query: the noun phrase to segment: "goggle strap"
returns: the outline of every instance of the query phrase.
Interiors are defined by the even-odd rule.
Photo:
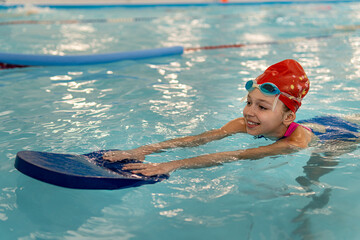
[[[303,102],[302,101],[302,99],[300,98],[295,97],[289,94],[282,92],[280,93],[291,100],[294,100],[299,103]]]
[[[277,103],[279,99],[280,94],[278,94],[275,99],[273,104],[272,111],[274,111],[276,107]]]
[[[240,99],[240,102],[245,102],[247,100],[249,93],[247,93],[244,97]]]

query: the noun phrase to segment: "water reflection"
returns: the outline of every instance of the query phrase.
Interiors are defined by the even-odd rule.
[[[157,26],[156,31],[161,35],[168,36],[164,39],[160,40],[161,45],[165,46],[184,45],[182,46],[192,45],[202,39],[200,32],[203,29],[207,29],[211,27],[209,24],[204,23],[204,20],[194,19],[186,23],[182,23],[174,24],[175,21],[179,20],[183,20],[184,16],[183,14],[176,14],[170,17],[168,16],[162,18],[163,24]]]
[[[358,80],[360,77],[360,37],[354,36],[353,36],[349,38],[349,43],[352,50],[352,57],[350,60],[351,64],[351,70],[347,76],[348,79],[353,80]]]
[[[164,77],[158,79],[158,83],[151,85],[155,90],[161,93],[160,99],[153,99],[149,100],[150,108],[152,111],[166,117],[178,115],[185,115],[192,111],[192,107],[194,103],[193,99],[196,95],[196,90],[192,86],[180,82],[178,74],[179,71],[188,69],[188,67],[182,68],[180,64],[176,62],[172,62],[169,66],[159,65],[148,65],[152,68],[157,69],[159,74]]]
[[[172,176],[172,179],[169,179],[172,190],[170,193],[166,192],[158,192],[152,193],[152,204],[160,216],[164,217],[161,221],[170,221],[178,226],[184,225],[194,227],[217,227],[226,225],[227,223],[232,222],[236,225],[241,221],[246,225],[243,221],[249,214],[242,209],[238,209],[239,205],[230,198],[237,189],[237,186],[225,176],[221,176],[213,178],[204,175],[200,175],[192,178],[179,176]]]
[[[44,129],[41,133],[45,136],[53,137],[57,135],[63,140],[63,144],[57,147],[66,149],[67,145],[74,146],[81,144],[82,140],[86,145],[84,136],[89,135],[94,138],[101,139],[109,135],[107,131],[102,130],[102,120],[112,118],[107,114],[112,105],[104,103],[98,99],[105,97],[108,93],[113,91],[110,89],[98,89],[97,85],[97,80],[92,80],[84,79],[84,72],[69,72],[66,74],[60,75],[60,74],[50,77],[52,84],[46,88],[46,92],[50,93],[57,98],[53,100],[50,104],[54,105],[52,108],[53,117],[48,121],[41,124]]]

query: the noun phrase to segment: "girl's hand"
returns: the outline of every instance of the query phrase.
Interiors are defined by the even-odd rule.
[[[145,154],[144,154],[141,152],[134,149],[135,150],[119,151],[112,151],[104,153],[103,158],[105,160],[113,162],[120,161],[127,159],[139,160],[139,161],[143,162],[145,159]]]
[[[131,172],[135,174],[141,174],[145,176],[151,176],[164,174],[168,174],[177,168],[174,163],[170,162],[166,162],[164,163],[152,163],[148,164],[140,163],[133,163],[127,164],[122,168],[125,170],[132,170]]]

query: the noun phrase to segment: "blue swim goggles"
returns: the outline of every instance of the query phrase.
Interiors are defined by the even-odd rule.
[[[251,80],[247,82],[245,86],[245,89],[249,92],[253,91],[256,88],[258,88],[263,94],[271,96],[277,95],[281,93],[277,86],[272,83],[266,83],[260,84],[260,85],[255,82],[257,81]]]
[[[262,84],[256,84],[258,83],[254,80],[249,80],[245,85],[245,89],[249,92],[253,91],[256,87],[257,88],[265,95],[272,96],[276,96],[275,100],[273,104],[272,110],[274,111],[278,100],[280,95],[283,95],[292,100],[294,100],[298,102],[299,103],[301,103],[302,98],[297,98],[291,95],[280,91],[278,87],[275,84],[266,82]],[[244,100],[248,97],[246,96],[242,99]]]
[[[245,88],[248,92],[250,92],[257,88],[264,94],[270,96],[283,95],[292,100],[294,100],[298,102],[299,103],[301,103],[302,98],[297,98],[291,95],[280,91],[276,85],[275,84],[266,82],[262,84],[256,84],[258,83],[254,80],[251,80],[246,83]]]

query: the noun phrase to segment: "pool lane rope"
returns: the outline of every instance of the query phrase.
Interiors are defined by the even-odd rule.
[[[181,46],[168,47],[133,51],[102,54],[76,55],[67,55],[63,56],[55,55],[19,54],[11,53],[0,53],[0,69],[4,69],[21,67],[32,66],[71,66],[82,65],[101,64],[129,60],[137,60],[160,57],[175,55],[181,55],[184,53],[188,53],[196,51],[221,49],[232,48],[238,48],[254,46],[278,44],[302,41],[328,38],[347,34],[347,32],[341,32],[343,33],[338,33],[313,37],[303,37],[273,41],[244,44],[238,44],[218,45],[194,47],[185,48]]]
[[[49,25],[53,24],[57,25],[66,24],[78,24],[101,23],[123,23],[144,22],[148,22],[161,19],[162,18],[156,17],[134,17],[130,18],[121,18],[99,19],[79,19],[57,20],[22,20],[4,21],[6,22],[0,21],[0,26],[15,25],[35,25],[33,24],[42,25]],[[224,14],[222,15],[208,16],[205,18],[219,18],[228,19],[226,18],[241,16],[240,14]],[[202,18],[198,16],[189,17],[191,16],[184,18],[188,20],[194,20]]]
[[[157,19],[156,17],[136,17],[134,18],[126,18],[106,19],[85,19],[75,20],[77,19],[69,20],[17,20],[4,22],[0,22],[0,26],[10,25],[31,24],[42,24],[46,25],[51,24],[78,24],[82,23],[86,24],[91,23],[119,23],[134,22],[151,21]]]

